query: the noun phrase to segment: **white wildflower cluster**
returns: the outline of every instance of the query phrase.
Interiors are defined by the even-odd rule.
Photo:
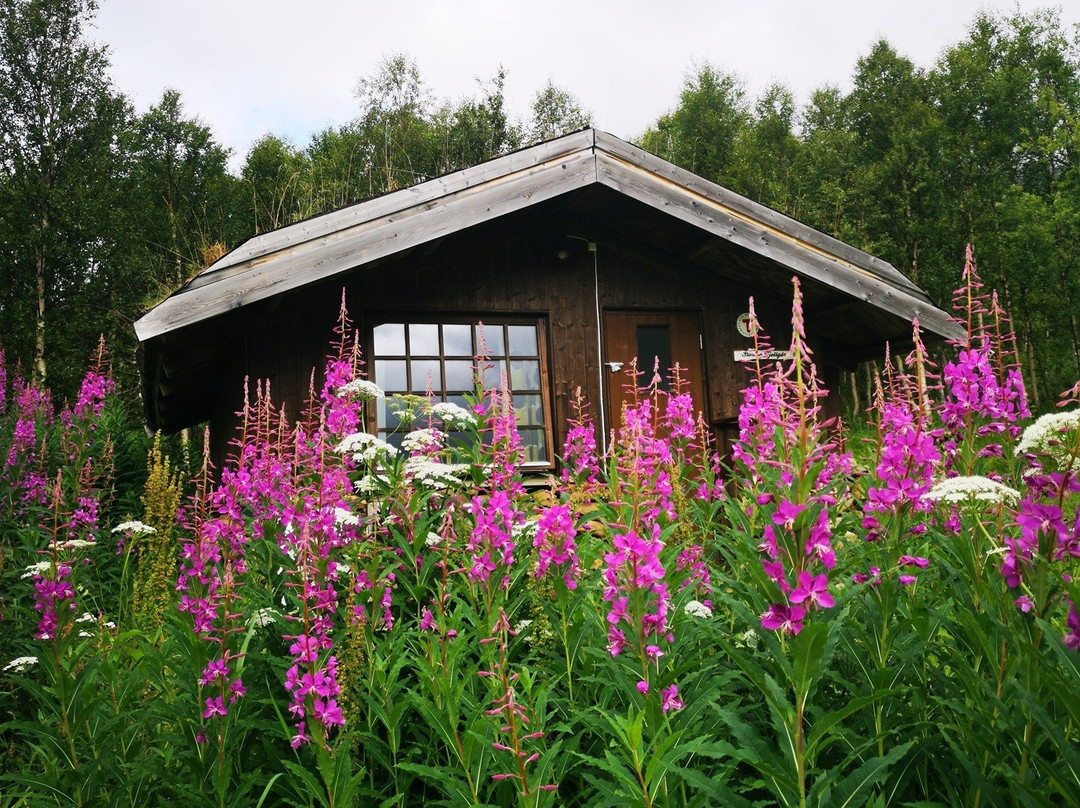
[[[79,624],[96,621],[96,618],[92,615],[88,613],[84,613],[78,618],[76,618],[75,623]],[[89,638],[93,636],[89,631],[85,629],[78,630],[78,637],[83,638]]]
[[[409,458],[404,467],[405,473],[415,484],[434,490],[439,490],[462,483],[461,478],[470,468],[468,464],[447,464],[435,462],[423,456]]]
[[[531,540],[536,538],[538,527],[538,519],[527,519],[523,522],[514,524],[511,529],[511,534],[514,539],[519,541],[525,539]]]
[[[375,461],[381,456],[394,457],[397,453],[397,449],[385,441],[368,433],[361,432],[348,435],[336,446],[336,451],[342,454],[351,454],[354,461],[370,463]]]
[[[269,608],[259,608],[253,615],[251,619],[251,624],[255,627],[263,628],[274,624],[279,614],[276,610]]]
[[[951,503],[967,502],[972,500],[991,503],[1015,502],[1019,500],[1020,492],[1002,483],[983,476],[974,475],[972,476],[959,476],[942,480],[935,484],[925,496],[929,500]]]
[[[354,379],[354,380],[342,386],[338,391],[338,396],[356,395],[367,400],[381,399],[385,398],[385,392],[374,383],[366,379]]]
[[[340,507],[335,507],[335,521],[337,525],[355,526],[359,524],[359,517],[348,509]]]
[[[1015,454],[1057,454],[1061,451],[1064,433],[1080,428],[1080,409],[1050,413],[1042,416],[1024,430],[1023,434],[1015,449]]]
[[[384,475],[374,475],[368,474],[356,481],[354,487],[357,492],[362,495],[370,495],[376,493],[379,489],[380,484],[385,485],[389,484],[389,479]]]
[[[444,446],[444,434],[438,429],[418,429],[404,436],[401,445],[402,450],[413,453],[427,454],[439,451]]]
[[[80,617],[76,618],[74,622],[80,624],[92,623],[97,624],[99,620],[98,617],[85,611]],[[79,630],[77,637],[82,638],[89,638],[94,635],[87,629],[91,628],[89,627]],[[116,624],[112,621],[106,621],[101,624],[103,628],[110,630],[115,630]]]
[[[121,523],[112,529],[111,533],[130,533],[136,535],[152,534],[156,532],[155,528],[140,521],[136,520],[130,520]]]
[[[12,660],[4,666],[3,671],[12,671],[18,673],[24,672],[30,667],[38,663],[38,658],[34,656],[22,656]]]
[[[475,427],[477,422],[474,414],[456,404],[449,402],[435,403],[431,408],[432,415],[442,420],[446,425],[459,428],[468,427]]]
[[[51,561],[40,561],[26,567],[20,578],[25,579],[31,578],[37,575],[43,575],[51,569],[52,563]]]
[[[56,546],[62,549],[82,549],[96,547],[97,545],[95,541],[80,539],[70,539],[55,543]]]
[[[701,619],[707,619],[713,617],[713,612],[710,607],[699,601],[695,600],[691,600],[685,605],[684,610],[688,616]]]
[[[758,646],[758,634],[752,629],[751,629],[738,636],[735,640],[735,646],[738,648],[744,648],[750,650],[756,650]]]

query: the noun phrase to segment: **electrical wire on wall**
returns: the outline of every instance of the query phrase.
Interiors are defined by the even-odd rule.
[[[601,453],[606,454],[608,433],[606,423],[606,407],[605,380],[603,370],[602,316],[601,308],[598,263],[598,244],[583,237],[570,235],[568,238],[579,240],[586,243],[588,250],[593,256],[595,313],[596,321],[598,385],[599,394],[600,438]]]

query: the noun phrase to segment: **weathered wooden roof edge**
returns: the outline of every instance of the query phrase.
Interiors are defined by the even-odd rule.
[[[513,173],[594,147],[596,130],[586,129],[562,137],[524,148],[406,188],[392,191],[252,237],[219,259],[193,280],[191,284],[212,281],[219,270],[275,252],[292,248],[332,234],[338,231],[400,210],[430,202],[440,197],[509,173]]]
[[[676,183],[772,227],[785,232],[817,248],[824,250],[849,263],[863,268],[898,286],[907,288],[911,292],[925,297],[925,293],[900,271],[885,261],[777,211],[679,167],[627,142],[601,131],[596,130],[596,148],[622,158],[644,169],[672,180]]]
[[[137,337],[143,342],[182,327],[309,284],[591,184],[601,184],[773,260],[799,274],[819,280],[865,302],[908,320],[917,317],[924,328],[945,337],[960,337],[960,328],[930,302],[924,292],[888,263],[598,130],[587,129],[249,239],[135,322]]]

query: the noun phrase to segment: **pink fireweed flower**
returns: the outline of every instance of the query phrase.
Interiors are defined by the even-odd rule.
[[[306,743],[310,742],[310,739],[306,732],[305,721],[299,721],[296,726],[296,732],[292,737],[290,743],[292,748],[297,749]]]
[[[873,566],[868,570],[869,574],[857,573],[852,576],[853,583],[860,584],[869,582],[872,586],[876,586],[881,583],[880,568]]]
[[[75,591],[70,579],[72,568],[68,563],[57,563],[50,566],[47,575],[37,574],[33,575],[34,603],[33,608],[40,613],[37,629],[35,637],[42,640],[54,640],[58,637],[59,623],[63,612],[75,611]]]
[[[760,527],[756,540],[768,582],[764,594],[772,603],[760,617],[762,628],[795,635],[814,610],[834,607],[827,572],[836,566],[829,511],[845,493],[851,468],[851,456],[837,448],[819,418],[824,390],[820,387],[805,335],[801,290],[796,280],[792,310],[792,337],[787,357],[778,362],[765,361],[767,340],[759,324],[754,329],[756,356],[740,410],[740,437],[734,456],[746,469],[745,510]]]
[[[494,780],[517,779],[520,783],[521,794],[526,797],[534,790],[553,790],[551,785],[538,786],[530,784],[527,767],[538,760],[540,756],[539,744],[545,733],[541,730],[528,730],[534,718],[530,713],[527,705],[517,700],[514,684],[519,677],[509,669],[508,658],[509,638],[517,633],[510,629],[509,620],[504,610],[500,609],[491,633],[480,642],[485,645],[496,644],[497,656],[490,671],[481,671],[480,675],[490,683],[493,691],[492,706],[484,711],[485,715],[499,719],[498,732],[502,737],[492,743],[492,749],[510,755],[510,765],[514,772],[502,772],[491,775]]]
[[[692,440],[696,434],[693,402],[690,393],[684,392],[675,395],[668,395],[665,413],[665,422],[671,438],[679,439]]]
[[[787,606],[783,604],[771,604],[761,616],[761,624],[763,628],[787,634],[797,635],[802,630],[802,622],[805,616],[805,609],[800,606]]]
[[[771,518],[774,524],[789,531],[794,530],[796,519],[807,507],[805,503],[796,504],[785,499],[779,503]]]
[[[835,604],[834,598],[828,591],[829,580],[827,574],[814,575],[806,570],[798,574],[798,585],[788,596],[789,602],[797,604],[807,602],[811,607],[832,608]]]
[[[228,712],[222,696],[215,697],[207,697],[205,701],[205,709],[202,716],[205,719],[211,718],[216,715],[224,717]]]
[[[876,475],[883,485],[868,487],[866,513],[880,512],[895,514],[908,506],[912,511],[926,513],[932,509],[933,503],[924,497],[932,486],[934,470],[941,456],[925,423],[925,417],[917,407],[905,401],[896,401],[883,404],[881,435],[882,447],[880,460],[876,468]]]
[[[836,562],[836,557],[831,545],[831,529],[829,525],[828,511],[823,509],[812,527],[810,531],[810,536],[805,546],[805,553],[809,556],[816,556],[827,570],[833,569]]]
[[[580,387],[577,387],[572,405],[573,415],[568,423],[569,427],[563,449],[563,467],[560,475],[565,482],[575,478],[589,484],[596,483],[600,475],[597,441],[595,435],[595,428],[590,418],[585,400]]]
[[[1077,611],[1076,605],[1072,601],[1068,601],[1069,606],[1066,626],[1067,630],[1063,640],[1065,645],[1073,650],[1080,651],[1080,616]]]
[[[613,536],[614,551],[605,555],[603,600],[612,604],[607,616],[609,647],[612,656],[617,656],[625,648],[628,627],[630,636],[644,640],[666,635],[670,598],[664,578],[666,573],[658,555],[662,548],[658,525],[651,540],[642,539],[633,531]],[[628,607],[632,600],[641,606],[641,613],[632,613]],[[647,653],[646,643],[634,650],[644,658]],[[640,592],[640,597],[631,597]]]
[[[567,588],[572,590],[576,588],[579,569],[575,539],[576,531],[569,507],[565,505],[555,505],[543,510],[538,522],[536,538],[533,543],[538,552],[538,560],[536,577],[543,577],[552,566],[561,569]]]
[[[476,496],[464,508],[475,518],[475,524],[465,547],[471,553],[471,562],[468,572],[470,580],[486,584],[493,574],[501,569],[503,573],[498,583],[505,588],[509,585],[510,570],[514,563],[515,540],[513,534],[514,527],[524,523],[524,514],[516,508],[507,491],[497,490],[489,496]]]
[[[421,631],[429,632],[434,630],[435,622],[434,614],[429,607],[423,607],[421,618],[419,625]]]
[[[208,663],[198,683],[205,686],[210,684],[219,678],[227,678],[229,674],[229,669],[224,659],[217,659]]]
[[[685,704],[678,694],[678,688],[675,683],[661,690],[662,701],[661,705],[663,714],[671,711],[676,711],[684,708]]]

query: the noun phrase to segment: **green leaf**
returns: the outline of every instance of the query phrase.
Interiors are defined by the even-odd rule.
[[[793,684],[799,705],[804,707],[813,682],[820,672],[830,629],[829,624],[819,623],[809,623],[792,639],[792,666]]]
[[[323,808],[331,808],[325,796],[325,789],[314,774],[299,763],[288,760],[282,760],[283,764],[294,777],[303,782],[304,790],[297,789],[298,793],[314,797]]]
[[[866,803],[871,789],[885,778],[891,766],[905,755],[912,745],[912,741],[892,748],[884,756],[872,758],[861,765],[835,786],[828,800],[829,808],[855,808]]]

